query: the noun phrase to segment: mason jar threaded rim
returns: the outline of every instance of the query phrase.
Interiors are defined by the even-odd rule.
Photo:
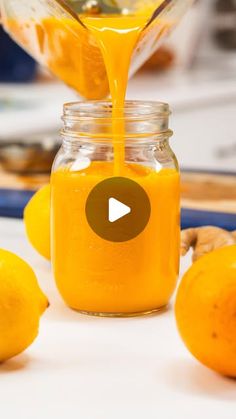
[[[118,116],[114,116],[112,104],[111,100],[106,100],[102,101],[81,101],[66,103],[63,109],[64,111],[62,119],[64,123],[61,133],[64,138],[70,138],[74,139],[78,138],[85,141],[89,139],[95,141],[106,141],[123,136],[126,141],[130,141],[153,140],[169,139],[173,133],[169,128],[169,123],[170,109],[167,103],[151,101],[126,101],[124,108],[116,108]],[[124,121],[124,132],[114,132],[114,125]]]
[[[95,119],[108,118],[119,119],[123,119],[122,117],[118,117],[114,118],[112,114],[113,109],[111,100],[96,100],[94,101],[85,101],[69,102],[64,104],[64,114],[63,118],[71,118],[80,119],[84,118],[88,119],[92,118]],[[155,118],[159,115],[160,117],[167,116],[168,118],[171,113],[170,109],[168,104],[163,102],[148,101],[134,100],[126,100],[124,108],[115,108],[119,111],[125,111],[126,115],[130,119],[134,119],[139,120],[142,118],[148,119]]]

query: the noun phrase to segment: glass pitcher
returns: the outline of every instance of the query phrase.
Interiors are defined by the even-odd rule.
[[[159,46],[161,41],[177,24],[184,13],[191,4],[193,0],[86,0],[73,0],[67,1],[57,0],[5,0],[0,0],[0,13],[3,26],[13,39],[35,58],[38,62],[44,65],[56,76],[78,92],[82,96],[87,99],[103,99],[109,94],[109,85],[104,62],[101,51],[94,37],[80,18],[82,14],[101,15],[104,19],[108,15],[131,16],[142,15],[147,16],[147,20],[137,43],[132,60],[130,76],[152,55]]]

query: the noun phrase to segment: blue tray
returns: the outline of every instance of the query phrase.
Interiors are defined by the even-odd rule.
[[[182,208],[181,221],[182,229],[193,227],[210,226],[208,225],[219,227],[227,230],[232,231],[236,230],[236,214],[209,211],[197,210],[193,210]]]
[[[22,218],[23,216],[23,211],[26,205],[34,194],[36,192],[34,191],[27,191],[8,189],[0,189],[0,217],[18,218]]]

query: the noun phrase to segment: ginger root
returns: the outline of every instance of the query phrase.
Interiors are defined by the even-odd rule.
[[[185,256],[190,249],[193,248],[193,262],[197,260],[205,254],[209,253],[216,249],[236,244],[236,232],[229,232],[220,228],[215,227],[211,226],[206,227],[192,228],[181,231],[181,255]]]

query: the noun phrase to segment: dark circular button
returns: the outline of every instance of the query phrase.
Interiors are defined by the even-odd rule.
[[[139,184],[132,180],[124,177],[112,177],[101,182],[93,188],[88,197],[86,204],[86,214],[87,220],[91,228],[97,235],[106,240],[113,242],[123,242],[131,240],[140,234],[145,228],[149,220],[151,212],[151,208],[150,201],[146,192]]]

